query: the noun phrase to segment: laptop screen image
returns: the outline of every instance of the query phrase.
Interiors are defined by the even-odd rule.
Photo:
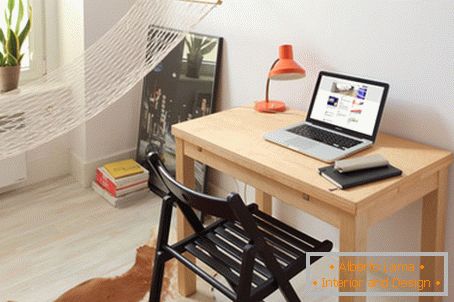
[[[332,75],[328,75],[321,73],[310,111],[310,120],[318,121],[327,124],[345,129],[371,137],[375,135],[375,130],[378,126],[377,122],[381,117],[381,113],[387,90],[387,84],[379,83],[374,84],[372,81],[357,79],[353,80],[346,77]]]

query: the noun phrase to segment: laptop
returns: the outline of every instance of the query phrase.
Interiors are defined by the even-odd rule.
[[[310,106],[305,122],[267,133],[263,136],[266,140],[326,162],[332,162],[372,146],[376,139],[389,87],[388,84],[380,82],[322,71],[319,75]]]

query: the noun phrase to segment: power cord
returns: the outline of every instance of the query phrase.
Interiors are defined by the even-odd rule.
[[[247,204],[247,191],[248,185],[245,183],[243,183],[244,187],[243,185],[243,199],[246,204]],[[236,192],[240,193],[240,184],[238,184],[241,182],[233,177],[231,177],[233,180],[235,184],[236,188]]]

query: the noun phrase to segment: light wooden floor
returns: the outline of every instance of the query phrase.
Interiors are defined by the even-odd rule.
[[[68,289],[89,278],[118,275],[124,272],[133,264],[135,256],[135,248],[148,242],[153,226],[157,225],[157,219],[159,212],[159,199],[152,194],[127,208],[119,210],[111,207],[90,189],[83,189],[69,177],[55,182],[7,194],[0,195],[0,228],[2,236],[0,238],[0,302],[11,300],[21,302],[51,301]]]
[[[41,302],[52,301],[65,291],[90,278],[116,276],[128,270],[134,262],[136,248],[148,242],[153,228],[157,225],[160,209],[160,200],[152,194],[128,207],[120,210],[113,208],[90,189],[82,189],[72,178],[68,177],[57,181],[0,195],[0,302],[10,301],[25,302]],[[198,293],[190,298],[181,299],[182,302],[198,301],[203,302],[212,301],[210,288],[203,282],[198,282]],[[304,297],[307,302],[327,302],[338,301],[335,297],[322,298]],[[298,292],[302,292],[305,277],[303,273],[293,282]],[[381,298],[371,300],[400,302],[415,301],[410,298]],[[277,291],[269,301],[283,301],[282,296]],[[217,301],[227,301],[220,295],[216,294]]]

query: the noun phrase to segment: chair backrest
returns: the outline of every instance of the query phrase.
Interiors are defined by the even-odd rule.
[[[167,189],[168,193],[176,197],[179,201],[184,203],[192,208],[196,209],[206,214],[230,220],[237,220],[238,218],[234,209],[233,203],[229,197],[225,199],[211,196],[197,192],[184,186],[176,181],[170,174],[160,159],[159,154],[155,152],[148,154],[148,163],[154,172],[162,182]]]

